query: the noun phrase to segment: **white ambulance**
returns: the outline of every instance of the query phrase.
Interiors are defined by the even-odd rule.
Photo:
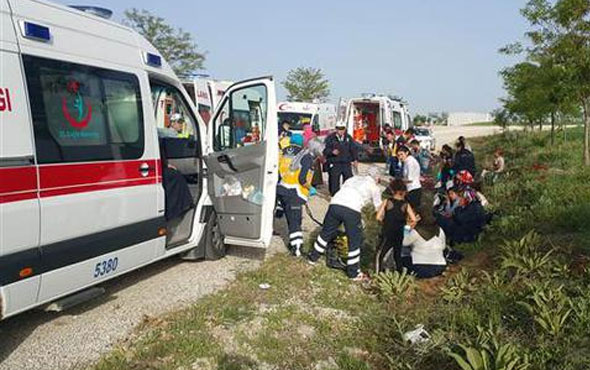
[[[384,95],[366,94],[359,98],[353,98],[348,101],[345,118],[348,133],[352,136],[355,141],[362,146],[361,155],[363,159],[370,159],[375,160],[384,159],[385,155],[385,149],[383,145],[383,130],[387,125],[398,135],[412,126],[411,118],[409,113],[408,104],[398,98]]]
[[[110,21],[82,11],[39,0],[0,0],[0,317],[4,318],[71,294],[168,256],[183,253],[192,258],[218,258],[224,255],[225,243],[264,248],[270,244],[278,167],[275,85],[271,77],[243,81],[229,86],[212,117],[209,131],[194,109],[182,84],[154,47],[132,30]]]
[[[219,103],[228,87],[232,85],[234,82],[213,80],[209,79],[196,78],[189,81],[183,81],[183,85],[190,97],[192,102],[206,124],[210,121],[212,112]]]
[[[307,123],[310,124],[314,132],[321,137],[326,136],[333,131],[336,123],[336,109],[334,105],[325,103],[321,104],[297,102],[280,102],[277,107],[279,125],[286,121],[289,122],[291,133],[303,133],[303,125]]]

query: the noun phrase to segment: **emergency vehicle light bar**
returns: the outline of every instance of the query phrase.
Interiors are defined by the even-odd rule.
[[[147,52],[145,56],[145,63],[148,65],[156,67],[161,67],[162,65],[162,60],[160,56]]]
[[[23,24],[23,36],[27,38],[36,40],[41,41],[50,41],[51,37],[50,31],[48,27],[24,21]]]

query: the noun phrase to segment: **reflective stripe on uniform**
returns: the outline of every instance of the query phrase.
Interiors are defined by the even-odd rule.
[[[359,257],[351,258],[353,259],[348,259],[347,264],[347,265],[351,266],[350,265],[358,264],[360,261],[360,255]]]
[[[325,248],[319,245],[317,241],[315,244],[314,242],[314,248],[317,252],[321,254],[325,253]]]
[[[301,232],[294,232],[290,234],[289,235],[290,240],[292,240],[298,238],[303,238],[303,233]]]
[[[352,258],[360,255],[360,249],[355,249],[357,250],[349,251],[348,254],[348,258]]]

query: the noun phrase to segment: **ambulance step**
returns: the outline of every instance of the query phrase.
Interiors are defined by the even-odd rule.
[[[98,297],[105,293],[105,289],[98,287],[93,287],[55,301],[45,306],[44,311],[49,312],[61,312],[69,309],[79,304],[89,301]]]

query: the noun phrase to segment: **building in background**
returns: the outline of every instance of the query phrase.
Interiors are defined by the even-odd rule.
[[[468,124],[489,122],[493,121],[493,117],[490,113],[470,112],[453,112],[449,114],[447,120],[447,126],[457,126],[468,125]]]

